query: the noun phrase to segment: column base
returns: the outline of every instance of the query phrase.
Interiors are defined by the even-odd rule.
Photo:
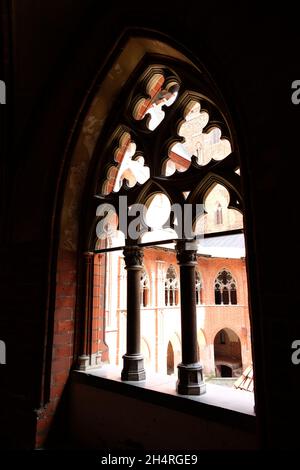
[[[101,362],[102,356],[102,352],[98,352],[91,355],[82,355],[78,357],[78,362],[77,364],[78,370],[86,371],[93,368],[102,366],[102,360]]]
[[[126,381],[141,381],[146,379],[146,373],[144,367],[144,360],[143,356],[139,354],[135,355],[129,355],[125,354],[123,357],[123,369],[121,373],[121,380]]]
[[[83,370],[84,371],[88,369],[90,364],[90,356],[86,355],[80,355],[78,359],[78,366],[79,370]]]
[[[199,363],[187,364],[181,364],[177,365],[178,369],[177,393],[183,395],[201,395],[206,393],[206,386],[203,380],[203,366]]]

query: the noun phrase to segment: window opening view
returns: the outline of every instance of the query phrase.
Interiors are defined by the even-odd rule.
[[[99,270],[94,282],[103,289],[104,297],[98,288],[99,300],[94,294],[94,301],[101,311],[100,298],[104,299],[105,350],[102,355],[103,362],[118,367],[123,381],[144,381],[150,372],[174,378],[178,377],[176,388],[179,394],[200,395],[206,392],[206,384],[236,389],[240,388],[246,373],[251,375],[252,363],[245,248],[239,162],[231,138],[231,133],[220,109],[201,96],[199,90],[186,88],[183,76],[163,65],[148,68],[132,91],[130,104],[125,111],[131,110],[130,126],[124,126],[120,114],[120,124],[114,129],[106,147],[107,163],[104,178],[99,180],[99,205],[97,211],[97,239],[95,247],[94,262]],[[247,391],[253,392],[253,381]]]

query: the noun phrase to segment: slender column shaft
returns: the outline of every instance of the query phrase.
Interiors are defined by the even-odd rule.
[[[84,370],[89,366],[91,362],[92,346],[92,326],[93,304],[93,285],[94,263],[94,254],[90,252],[86,252],[84,255],[84,271],[83,286],[84,294],[83,317],[82,326],[83,324],[83,332],[81,346],[81,351],[78,360],[79,369]]]
[[[127,272],[127,354],[140,354],[140,304],[141,306],[140,297],[141,297],[140,278],[141,266],[134,267],[126,266]]]
[[[178,375],[177,390],[179,394],[194,395],[199,395],[205,393],[205,385],[203,381],[203,369],[201,365],[198,361],[197,333],[196,298],[195,281],[196,249],[187,249],[187,242],[184,240],[179,240],[176,245],[177,260],[180,267],[180,290],[181,312],[182,357],[182,363],[178,365]]]
[[[121,380],[132,381],[136,381],[145,380],[144,358],[141,354],[140,349],[141,338],[140,333],[140,288],[140,277],[142,268],[143,250],[135,246],[129,246],[124,249],[124,255],[127,274],[127,349],[126,353],[123,357],[123,369],[121,375]]]
[[[181,301],[181,320],[182,342],[182,362],[185,364],[194,363],[198,362],[197,337],[196,301],[195,282],[195,265],[193,263],[180,265],[180,279]]]

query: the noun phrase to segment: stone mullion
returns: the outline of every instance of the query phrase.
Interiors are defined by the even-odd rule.
[[[196,304],[195,275],[196,255],[197,251],[193,249],[187,249],[187,242],[184,240],[177,240],[176,247],[177,260],[180,267],[180,291],[181,313],[182,360],[178,367],[178,374],[177,389],[178,393],[188,395],[199,395],[205,393],[206,388],[203,379],[203,369],[199,361],[197,343],[197,327]]]
[[[81,351],[78,360],[79,369],[84,370],[88,368],[91,364],[92,348],[92,332],[93,310],[93,292],[94,270],[94,254],[91,252],[85,252],[84,255],[84,307],[83,331]]]
[[[143,259],[143,250],[135,246],[129,246],[124,249],[124,254],[127,273],[127,314],[126,353],[123,357],[123,369],[121,375],[121,379],[125,381],[136,381],[145,380],[146,376],[144,366],[144,360],[141,354],[141,334],[140,305],[140,274],[143,267],[142,261]]]

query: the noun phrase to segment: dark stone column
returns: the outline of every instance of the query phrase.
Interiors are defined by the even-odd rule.
[[[123,369],[121,375],[121,379],[125,381],[138,381],[145,380],[146,376],[144,366],[144,359],[140,351],[140,273],[142,269],[143,251],[142,249],[136,246],[129,246],[124,249],[125,264],[127,272],[127,349],[126,353],[123,357]]]
[[[182,348],[182,362],[178,366],[178,370],[177,393],[185,395],[199,395],[205,393],[206,387],[203,381],[203,369],[199,361],[198,355],[197,340],[196,298],[195,281],[196,249],[188,249],[190,244],[183,240],[178,240],[176,246],[177,261],[180,267],[180,283],[181,305],[181,326]]]
[[[81,353],[78,359],[78,365],[80,370],[85,370],[89,367],[91,362],[92,346],[92,327],[93,305],[93,291],[94,269],[94,254],[91,252],[85,252],[84,255],[84,271],[83,286],[84,294],[83,317],[82,325],[83,329],[82,336],[81,349]]]

